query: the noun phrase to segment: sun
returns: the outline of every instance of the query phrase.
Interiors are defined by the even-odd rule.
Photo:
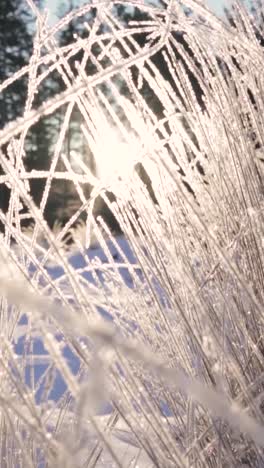
[[[128,180],[133,173],[135,166],[140,159],[142,151],[140,145],[135,137],[127,135],[126,139],[121,137],[115,129],[110,127],[104,127],[103,131],[100,129],[94,150],[94,154],[96,166],[97,177],[102,181],[107,182],[112,181],[115,179]]]

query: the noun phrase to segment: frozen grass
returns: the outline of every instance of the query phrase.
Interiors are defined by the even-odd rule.
[[[71,45],[59,49],[56,40],[57,32],[71,20],[90,12],[90,4],[72,12],[51,29],[47,29],[44,16],[28,1],[37,17],[36,47],[30,64],[12,79],[28,74],[28,97],[24,116],[0,131],[2,176],[0,182],[12,187],[8,213],[0,215],[6,229],[1,238],[1,351],[0,432],[1,467],[165,467],[262,467],[264,463],[263,292],[264,288],[263,223],[263,168],[261,162],[264,132],[263,51],[254,34],[250,18],[240,6],[236,7],[237,29],[219,20],[197,0],[183,2],[194,10],[194,16],[188,19],[175,1],[164,2],[164,9],[142,2],[128,2],[149,13],[150,22],[125,27],[115,16],[112,2],[96,2],[97,14],[86,39],[75,38]],[[49,171],[26,173],[23,164],[25,141],[30,127],[43,115],[51,115],[59,108],[64,109],[64,116]],[[81,207],[64,227],[50,230],[43,215],[52,181],[64,178],[73,182]],[[83,118],[82,132],[98,164],[95,176],[79,154],[64,155],[62,149],[73,106],[78,107]],[[206,110],[201,111],[184,70],[175,60],[173,34],[180,26],[201,67],[182,50],[189,67],[195,74],[204,93]],[[32,106],[37,89],[55,67],[64,80],[66,90],[34,111]],[[125,235],[115,238],[94,209],[100,194],[117,219]],[[151,61],[151,55],[161,48],[186,106]],[[163,118],[159,120],[139,91],[142,78],[148,81],[165,109]],[[46,184],[40,207],[34,205],[27,183],[32,177],[45,178]],[[157,205],[153,201],[134,168],[140,161],[151,179]],[[95,42],[101,51],[93,57],[97,73],[86,77],[85,64]],[[76,77],[72,75],[67,60],[81,49],[86,50],[82,63],[76,63]],[[28,208],[32,221],[32,231],[22,229],[21,202]],[[148,31],[148,44],[142,49],[136,43],[132,32]],[[129,71],[132,64],[140,70],[138,82],[133,84]],[[86,200],[84,192],[85,182],[93,186],[91,198]],[[68,252],[64,240],[70,232],[75,241]],[[120,81],[126,84],[130,96],[121,93]],[[86,213],[87,222],[76,227],[82,213]],[[108,26],[100,36],[96,34],[101,23]],[[65,172],[57,170],[57,162],[64,161]],[[223,62],[229,67],[229,75],[223,76]],[[248,96],[248,88],[253,92],[254,105]],[[204,176],[197,168],[197,161],[204,168]],[[114,202],[107,197],[110,191],[116,196]],[[188,126],[196,137],[196,141],[189,135]],[[253,141],[253,132],[260,144]],[[0,89],[10,85],[10,79]],[[8,155],[3,151],[8,143]]]

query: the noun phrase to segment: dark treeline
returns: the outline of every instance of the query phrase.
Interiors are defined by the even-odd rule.
[[[33,46],[32,37],[28,29],[28,25],[31,19],[25,7],[20,0],[2,0],[0,10],[0,84],[7,79],[24,66],[28,64],[32,51]],[[0,129],[13,120],[22,115],[25,107],[27,95],[27,82],[26,77],[16,81],[10,85],[0,93]],[[5,213],[8,209],[10,196],[10,188],[3,183],[0,187],[0,204],[1,208]],[[4,156],[7,156],[7,146],[0,148]],[[0,175],[4,174],[3,166],[0,166]]]
[[[26,1],[22,0],[1,0],[0,15],[0,84],[30,63],[34,47],[34,40],[37,39],[35,29],[35,19]],[[0,129],[4,128],[8,123],[24,115],[25,111],[29,109],[37,109],[45,100],[54,95],[60,90],[56,80],[50,79],[42,82],[38,88],[34,89],[34,78],[26,73],[5,88],[0,94]],[[22,143],[24,147],[24,155],[22,161],[17,161],[16,152],[12,150],[12,145],[1,147],[1,158],[13,159],[18,170],[49,170],[52,145],[54,135],[54,123],[48,118],[43,116],[36,124],[31,127]],[[8,184],[0,184],[0,209],[16,223],[18,219],[15,215],[14,208],[10,203],[10,188]],[[31,179],[28,185],[28,189],[35,202],[40,205],[45,184],[44,179]],[[33,221],[22,202],[19,217],[24,227]],[[45,70],[45,66],[39,66],[37,77]],[[37,7],[41,8],[43,0],[34,1]],[[0,174],[4,176],[5,170],[0,163]],[[29,80],[31,80],[31,97],[29,91]],[[0,222],[0,229],[4,231],[4,226]]]

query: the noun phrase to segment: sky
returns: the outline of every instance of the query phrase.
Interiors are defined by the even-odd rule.
[[[230,6],[233,3],[232,0],[207,0],[207,2],[208,6],[218,14],[220,14],[223,12],[223,8],[226,7]]]
[[[229,6],[232,4],[232,0],[207,0],[207,5],[220,16],[223,11],[224,6]],[[58,6],[60,2],[59,0],[44,0],[45,7],[50,11],[50,22],[52,22],[53,23],[56,19],[56,11],[58,10]],[[85,2],[84,0],[80,0],[80,4]],[[67,0],[64,0],[65,5],[67,5]],[[79,2],[76,0],[76,4]]]

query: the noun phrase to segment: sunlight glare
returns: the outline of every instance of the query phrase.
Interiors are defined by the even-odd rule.
[[[139,159],[140,153],[140,146],[134,137],[129,137],[126,142],[118,135],[114,128],[104,128],[104,132],[100,131],[94,153],[97,169],[97,175],[100,180],[104,182],[118,178],[123,179],[121,180],[129,179],[133,173],[135,166]]]

